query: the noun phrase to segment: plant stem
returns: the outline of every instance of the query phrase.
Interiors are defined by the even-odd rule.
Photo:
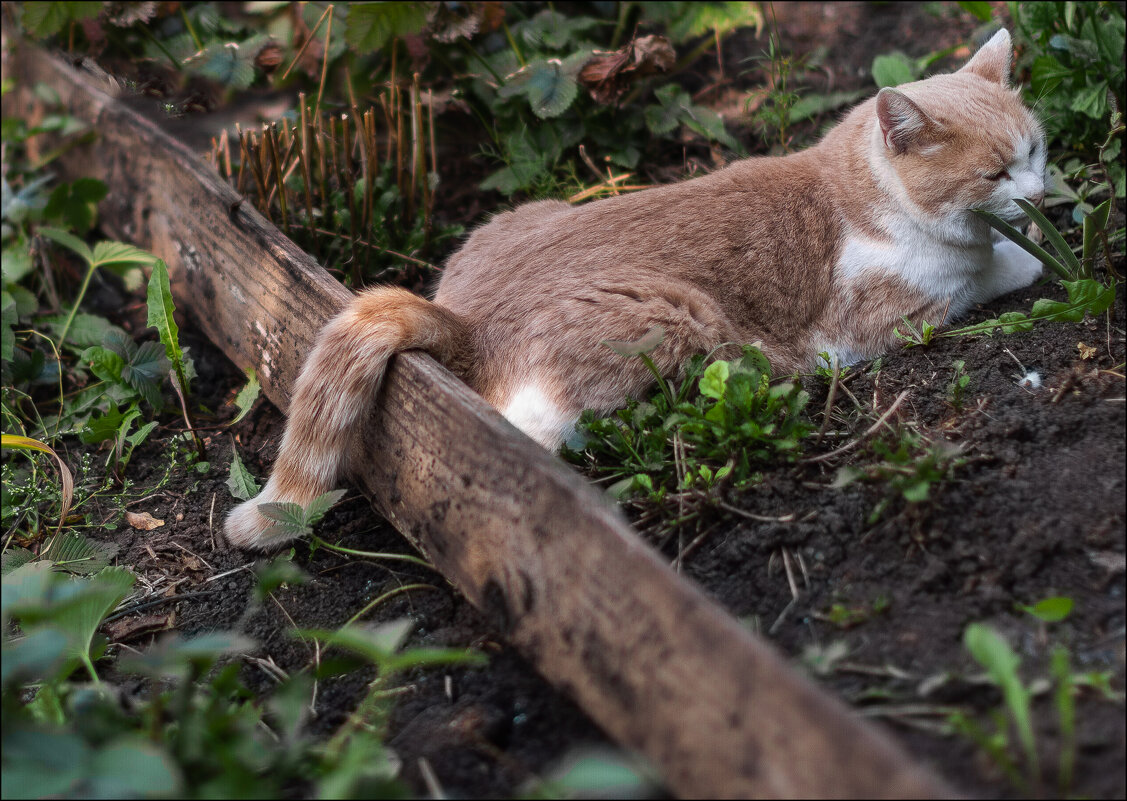
[[[60,352],[61,350],[78,309],[84,297],[97,266],[95,262],[88,262],[88,267],[77,296],[74,302],[62,329],[59,340],[57,344],[57,348]]]

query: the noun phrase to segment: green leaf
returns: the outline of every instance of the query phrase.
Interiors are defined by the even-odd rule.
[[[181,389],[186,395],[189,391],[188,379],[185,373],[184,356],[178,340],[178,329],[173,316],[175,309],[172,297],[167,268],[163,260],[156,260],[148,285],[147,296],[148,315],[147,325],[156,328],[166,356],[180,380]]]
[[[128,264],[139,264],[149,266],[155,266],[160,260],[149,252],[136,247],[130,244],[116,241],[101,241],[96,243],[93,252],[94,265],[99,267]]]
[[[51,624],[68,637],[68,654],[86,665],[92,677],[96,679],[90,657],[90,650],[96,632],[102,621],[130,591],[134,582],[133,574],[123,567],[108,567],[88,579],[70,579],[82,586],[51,617]]]
[[[1085,86],[1074,94],[1069,108],[1073,111],[1087,116],[1094,119],[1102,119],[1106,114],[1108,109],[1107,102],[1108,85],[1104,80]]]
[[[116,329],[124,337],[126,332],[113,325],[105,318],[98,315],[83,313],[76,313],[72,320],[66,344],[78,348],[87,348],[100,345],[104,340],[107,334]],[[66,321],[66,317],[59,315],[42,320],[56,335],[60,335]]]
[[[357,3],[349,6],[345,30],[345,39],[355,52],[372,53],[379,50],[393,38],[416,33],[426,25],[428,9],[427,3],[404,2]]]
[[[176,761],[161,747],[138,735],[126,735],[95,751],[88,765],[82,795],[93,798],[130,798],[174,796],[182,792],[183,779]]]
[[[346,494],[347,490],[341,489],[324,493],[316,498],[308,504],[305,510],[304,517],[305,524],[311,526],[318,522],[327,512],[330,508],[334,505]]]
[[[50,560],[56,568],[80,575],[88,575],[96,573],[106,567],[119,550],[117,546],[111,544],[98,542],[87,538],[76,532],[58,532],[43,551],[42,557]]]
[[[1023,684],[1017,672],[1020,660],[1007,643],[997,632],[985,624],[971,623],[964,632],[964,645],[978,663],[986,669],[990,678],[1001,689],[1009,712],[1013,720],[1030,764],[1035,767],[1037,763],[1036,750],[1031,718],[1031,695]]]
[[[305,516],[305,510],[301,505],[291,502],[268,502],[257,505],[259,512],[267,518],[277,521],[284,526],[303,531],[306,531]]]
[[[1066,618],[1072,611],[1075,602],[1069,597],[1057,596],[1044,599],[1032,605],[1018,605],[1020,609],[1045,622],[1058,622]]]
[[[239,413],[227,425],[232,426],[244,418],[251,409],[262,391],[254,369],[248,367],[245,371],[248,380],[246,385],[239,391],[234,400]]]
[[[989,22],[992,17],[992,8],[990,2],[973,2],[969,0],[959,0],[957,4],[961,8],[974,16],[983,22]]]
[[[973,213],[985,220],[989,225],[1042,262],[1042,264],[1057,274],[1061,279],[1068,280],[1074,277],[1060,260],[1054,257],[1011,225],[993,213],[980,209],[971,209]]]
[[[1024,199],[1016,199],[1012,202],[1018,205],[1051,243],[1061,259],[1071,273],[1071,277],[1078,277],[1082,270],[1081,262],[1073,252],[1071,248],[1057,229],[1036,206]]]
[[[94,264],[94,256],[89,247],[79,238],[65,231],[55,228],[44,226],[37,229],[37,234],[47,238],[79,255],[89,265]]]
[[[91,178],[82,178],[73,182],[59,185],[51,194],[44,211],[44,217],[61,220],[67,227],[83,235],[90,231],[97,217],[97,205],[106,195],[108,190],[104,182]]]
[[[1110,197],[1084,216],[1083,229],[1083,240],[1082,257],[1085,264],[1090,268],[1091,263],[1095,259],[1096,249],[1099,242],[1099,234],[1106,230],[1111,208],[1111,199]]]
[[[877,56],[872,63],[871,72],[873,79],[880,88],[893,87],[914,81],[920,76],[915,62],[904,54],[899,51]]]
[[[240,458],[237,451],[233,449],[229,475],[226,484],[232,496],[241,501],[246,501],[256,496],[260,491],[260,487],[251,474],[247,471]]]
[[[539,59],[529,63],[516,72],[506,77],[504,85],[498,90],[498,96],[503,98],[524,95],[534,113],[542,119],[557,117],[567,109],[578,95],[578,85],[573,76],[568,74],[564,67],[564,63],[559,59]]]
[[[102,9],[102,2],[35,2],[22,5],[21,23],[33,36],[42,38],[58,33],[71,22],[96,17]]]
[[[253,55],[247,56],[236,42],[213,42],[198,53],[185,60],[182,65],[192,72],[212,79],[236,89],[247,89],[254,81]]]
[[[3,254],[0,260],[0,270],[4,286],[21,280],[32,272],[34,268],[26,240],[22,240],[10,244],[3,249]]]
[[[707,367],[699,382],[699,390],[702,395],[719,400],[724,397],[726,386],[730,371],[729,363],[725,361],[715,361]]]

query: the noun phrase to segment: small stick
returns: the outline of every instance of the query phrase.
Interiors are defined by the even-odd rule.
[[[312,186],[312,174],[310,162],[310,152],[309,123],[307,115],[306,100],[304,93],[299,93],[301,136],[300,158],[302,169],[306,207],[306,224],[311,240],[313,240],[313,209]]]
[[[820,443],[824,438],[829,425],[834,402],[840,377],[841,371],[838,355],[835,353],[831,355],[833,374],[823,414],[823,421],[818,433],[817,441]]]
[[[812,463],[826,461],[851,450],[878,430],[896,410],[909,393],[909,390],[903,390],[884,414],[868,429],[858,438],[833,451],[818,456],[807,458],[801,461]]]

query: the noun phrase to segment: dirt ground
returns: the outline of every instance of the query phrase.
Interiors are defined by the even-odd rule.
[[[1007,336],[950,338],[885,355],[878,370],[864,364],[849,371],[835,400],[842,416],[859,407],[856,435],[906,390],[893,421],[960,448],[963,462],[919,504],[910,505],[873,482],[834,488],[835,471],[814,461],[768,469],[760,486],[726,500],[739,510],[788,522],[760,522],[718,510],[671,536],[649,522],[640,529],[715,599],[893,737],[969,796],[1008,797],[1019,793],[970,740],[941,732],[942,713],[953,706],[982,714],[1002,703],[960,643],[967,623],[988,622],[1004,633],[1022,657],[1026,681],[1048,677],[1048,655],[1055,643],[1069,647],[1074,670],[1111,672],[1116,690],[1124,687],[1125,414],[1123,376],[1125,308],[1121,292],[1111,315],[1075,324],[1038,325],[1032,332]],[[158,611],[183,635],[237,627],[261,643],[256,656],[290,673],[311,665],[311,650],[286,632],[293,627],[337,627],[382,593],[413,582],[431,585],[395,596],[366,618],[372,620],[412,617],[411,645],[473,646],[490,656],[487,667],[410,675],[392,718],[390,744],[403,760],[404,775],[417,791],[425,792],[419,766],[425,758],[442,788],[453,797],[510,796],[575,747],[608,744],[605,736],[577,707],[542,680],[445,581],[425,568],[353,559],[299,545],[294,560],[311,578],[305,585],[283,587],[265,604],[251,604],[253,557],[226,547],[218,537],[222,518],[235,502],[225,485],[233,445],[260,480],[270,471],[284,419],[264,400],[243,421],[208,438],[209,473],[180,477],[135,508],[169,522],[152,532],[106,532],[121,545],[119,560],[147,578],[184,579]],[[915,56],[958,41],[975,27],[967,15],[940,23],[920,8],[898,9],[896,4],[805,4],[775,7],[781,35],[797,52],[821,43],[827,84],[839,89],[871,85],[866,70],[873,55],[898,47]],[[1127,749],[1122,705],[1083,691],[1077,711],[1078,760],[1072,794],[1097,798],[1124,798]],[[366,551],[410,552],[405,542],[354,490],[319,526],[323,538]],[[187,325],[181,329],[199,369],[196,400],[226,420],[244,376]],[[361,672],[319,683],[314,729],[331,733],[349,714],[372,676]],[[1043,793],[1053,793],[1060,734],[1050,695],[1040,694],[1034,708],[1046,778]],[[129,474],[140,485],[161,471],[172,431],[162,428],[134,455]],[[967,323],[1030,307],[1037,297],[1063,298],[1063,289],[1046,281],[970,314]],[[1063,622],[1046,625],[1014,607],[1058,595],[1072,597],[1075,611]],[[262,664],[248,661],[243,677],[255,691],[268,692],[275,682]],[[948,388],[958,359],[971,378],[960,403],[952,405]],[[819,425],[828,382],[811,377],[809,411]],[[725,45],[729,66],[764,43],[746,39]],[[123,627],[117,641],[141,648],[155,635]],[[131,302],[103,287],[102,303],[121,309]],[[808,445],[810,455],[830,451],[845,439]],[[756,80],[751,72],[728,82],[744,91]],[[1023,386],[1019,379],[1035,370],[1041,386]],[[886,497],[891,499],[875,523],[870,514]]]

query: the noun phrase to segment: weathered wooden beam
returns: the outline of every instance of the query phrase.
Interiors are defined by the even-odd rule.
[[[355,478],[382,511],[476,606],[483,610],[542,674],[573,697],[613,738],[651,759],[675,793],[692,797],[936,797],[950,792],[874,728],[853,717],[845,706],[791,670],[783,659],[675,573],[648,548],[597,490],[527,438],[426,355],[410,352],[395,358],[375,414],[362,434],[370,459]],[[195,155],[103,90],[106,84],[33,47],[22,46],[10,59],[19,89],[15,99],[27,109],[34,101],[30,88],[41,82],[55,88],[67,112],[94,125],[99,138],[61,160],[67,175],[95,175],[111,188],[100,210],[103,225],[168,262],[176,303],[240,367],[255,367],[268,397],[285,411],[290,387],[319,327],[348,300],[350,293],[258,214]]]

